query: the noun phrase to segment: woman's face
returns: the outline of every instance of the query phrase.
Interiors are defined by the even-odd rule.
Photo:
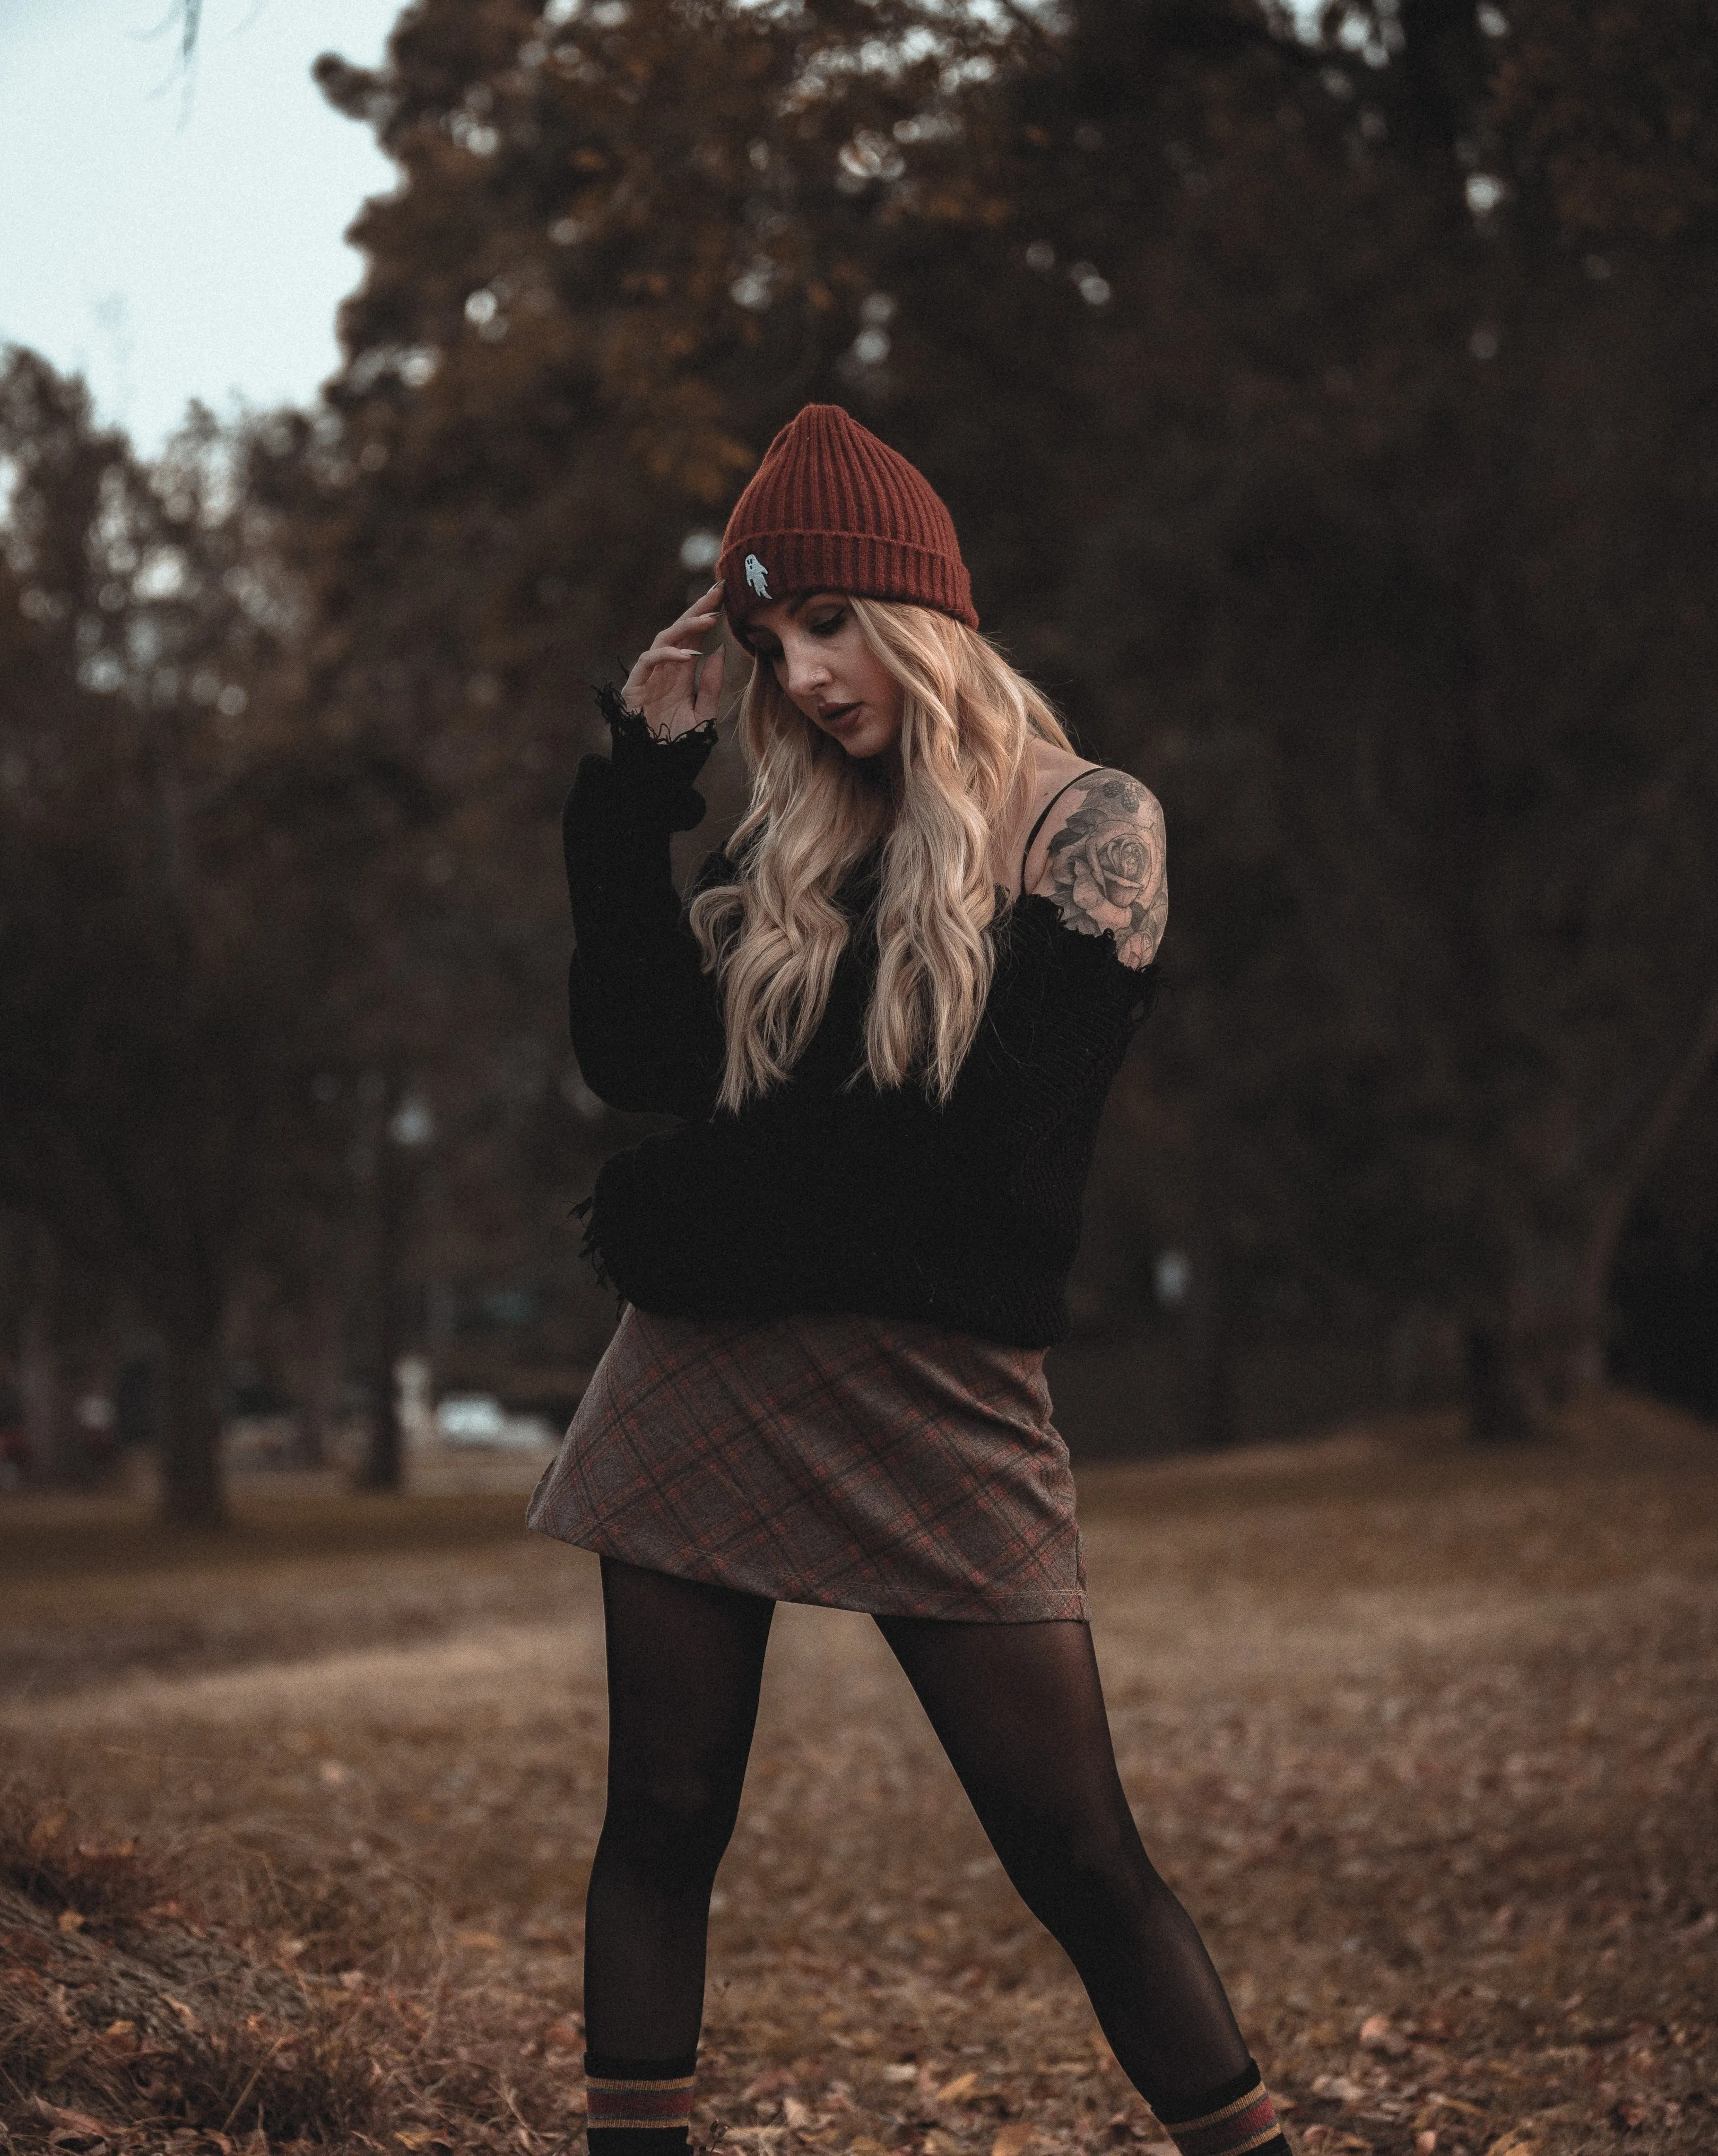
[[[861,761],[894,751],[900,736],[903,690],[867,644],[844,593],[814,593],[779,600],[748,618],[745,637],[762,664],[771,667],[782,691],[810,722],[836,741],[849,757]]]

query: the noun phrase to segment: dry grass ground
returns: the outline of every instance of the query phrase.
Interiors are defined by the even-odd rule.
[[[1229,1460],[1091,1470],[1081,1482],[1099,1640],[1124,1774],[1152,1851],[1203,1924],[1304,2149],[1391,2156],[1718,2151],[1718,1804],[1714,1804],[1718,1440],[1661,1410],[1613,1401],[1546,1450],[1477,1460],[1427,1419]],[[517,1496],[380,1500],[257,1500],[228,1548],[162,1542],[123,1507],[12,1501],[0,1514],[0,1722],[12,1804],[0,1827],[0,2139],[21,2150],[227,2152],[306,2143],[433,2156],[476,2148],[556,2156],[575,2131],[581,1892],[602,1802],[600,1625],[592,1560],[519,1535]],[[872,1626],[858,1616],[787,1609],[779,1620],[747,1801],[719,1892],[699,2131],[759,2156],[1069,2156],[1160,2141],[1107,2055],[1066,1965],[1015,1904]]]

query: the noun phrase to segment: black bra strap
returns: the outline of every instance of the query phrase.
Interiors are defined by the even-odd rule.
[[[1023,892],[1026,864],[1038,834],[1055,803],[1070,788],[1094,774],[1087,771],[1077,774],[1051,796],[1032,827],[1023,846],[1018,880]]]

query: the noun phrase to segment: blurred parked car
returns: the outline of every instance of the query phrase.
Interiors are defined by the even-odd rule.
[[[235,1471],[290,1469],[304,1466],[303,1435],[296,1416],[287,1411],[266,1414],[238,1414],[228,1419],[223,1433],[225,1465]]]
[[[543,1416],[510,1414],[500,1401],[490,1395],[470,1394],[446,1396],[437,1406],[433,1418],[436,1437],[444,1445],[495,1450],[549,1450],[557,1443],[559,1436]]]

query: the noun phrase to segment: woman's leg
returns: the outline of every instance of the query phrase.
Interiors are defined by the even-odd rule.
[[[1240,2104],[1251,2084],[1252,2060],[1196,1927],[1147,1859],[1119,1778],[1089,1628],[1082,1623],[976,1624],[883,1617],[882,1630],[915,1691],[1012,1882],[1073,1960],[1120,2065],[1167,2125]],[[1264,2113],[1254,2111],[1251,2147],[1268,2146]]]
[[[585,1957],[585,2018],[592,2073],[612,2073],[628,2062],[673,2061],[695,2052],[702,2013],[709,1898],[715,1872],[733,1829],[752,1737],[773,1602],[732,1590],[689,1582],[605,1558],[603,1564],[609,1710],[608,1801],[588,1885]]]

